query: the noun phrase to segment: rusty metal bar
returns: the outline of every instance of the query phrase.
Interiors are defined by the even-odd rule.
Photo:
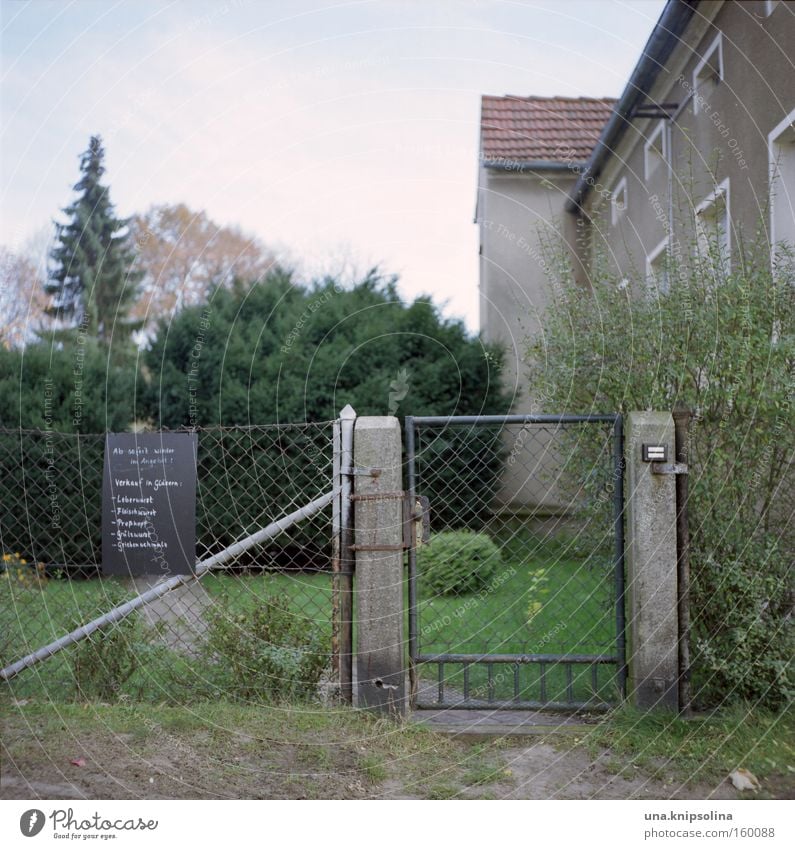
[[[414,706],[416,699],[418,686],[417,667],[416,659],[419,651],[418,636],[417,564],[416,549],[413,545],[408,551],[408,612],[409,634],[409,667],[410,705]],[[414,419],[410,416],[406,416],[405,423],[406,484],[410,499],[414,500],[416,495],[415,428]]]
[[[532,663],[571,664],[616,663],[618,659],[616,655],[560,654],[474,654],[452,653],[441,653],[429,655],[418,655],[416,659],[417,663],[450,663],[454,664],[477,663],[528,664]]]
[[[581,710],[591,712],[599,712],[611,710],[615,705],[600,700],[567,702],[563,701],[546,701],[524,700],[518,701],[510,700],[490,701],[483,699],[473,699],[447,702],[437,701],[437,702],[420,699],[415,706],[420,709],[469,710],[483,709],[492,710],[551,710],[568,712]]]
[[[624,491],[624,472],[625,468],[624,449],[623,416],[617,415],[614,422],[613,435],[614,494],[613,513],[614,537],[614,569],[616,640],[618,684],[621,699],[626,698],[628,672],[626,654],[625,574]]]
[[[349,404],[340,412],[340,555],[339,600],[340,613],[339,656],[340,691],[343,701],[349,704],[353,703],[353,596],[354,562],[353,544],[355,515],[352,498],[353,492],[353,448],[356,413]]]
[[[686,714],[691,710],[690,624],[689,598],[690,592],[689,532],[688,509],[688,474],[677,474],[675,479],[676,495],[677,577],[678,586],[677,599],[679,655],[679,708],[681,713]],[[691,410],[683,405],[677,404],[672,412],[675,430],[675,459],[677,464],[687,464],[689,451],[689,430],[692,414]]]
[[[339,490],[335,495],[332,510],[331,563],[332,573],[332,671],[335,680],[340,684],[340,642],[341,624],[340,601],[341,584],[340,577],[340,544],[341,496]],[[336,490],[340,489],[341,456],[341,443],[340,420],[336,419],[333,424],[332,439],[332,485]]]

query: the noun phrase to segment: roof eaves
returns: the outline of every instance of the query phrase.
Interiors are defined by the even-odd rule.
[[[533,160],[525,161],[513,160],[502,157],[483,157],[481,161],[484,168],[495,171],[522,173],[529,172],[556,172],[569,170],[575,173],[581,173],[588,163],[584,162],[549,160]]]

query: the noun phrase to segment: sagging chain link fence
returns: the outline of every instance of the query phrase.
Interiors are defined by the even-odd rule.
[[[9,683],[17,697],[132,699],[179,702],[223,696],[260,700],[317,693],[330,673],[332,616],[331,499],[322,500],[332,489],[332,421],[324,423],[198,428],[196,561],[205,565],[203,578],[177,587],[14,677]],[[0,467],[5,485],[0,514],[0,545],[3,555],[0,589],[0,661],[4,667],[162,582],[162,578],[113,578],[101,576],[102,488],[105,434],[69,434],[50,431],[0,430]],[[229,547],[263,528],[272,528],[259,545]],[[305,519],[299,509],[314,503],[321,504]],[[286,530],[274,522],[292,514]]]
[[[623,611],[622,438],[620,416],[580,416],[412,418],[406,421],[410,491],[430,500],[433,532],[430,543],[410,555],[410,636],[417,705],[429,707],[545,707],[602,706],[619,701],[624,679]]]

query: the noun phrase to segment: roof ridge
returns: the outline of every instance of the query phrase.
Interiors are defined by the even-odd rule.
[[[515,95],[511,94],[497,95],[483,94],[481,98],[486,99],[486,98],[498,100],[514,100],[524,102],[566,101],[581,102],[597,102],[602,103],[608,101],[614,102],[618,100],[618,97],[606,96],[593,97],[589,96],[577,96],[555,95],[549,96],[527,95]]]

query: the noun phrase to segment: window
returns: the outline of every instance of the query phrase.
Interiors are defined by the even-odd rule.
[[[627,181],[625,176],[619,182],[613,191],[611,197],[611,220],[613,226],[617,225],[618,221],[622,218],[627,208]]]
[[[655,286],[660,293],[667,293],[669,289],[668,258],[668,239],[667,237],[646,257],[646,273],[647,283],[651,286]]]
[[[771,244],[786,242],[795,248],[795,109],[768,135],[770,175],[770,234]]]
[[[701,202],[696,209],[695,224],[698,253],[700,257],[711,265],[714,271],[719,267],[724,271],[728,271],[730,266],[731,244],[729,190],[729,180],[727,179],[716,187],[715,191]]]
[[[765,0],[764,7],[764,12],[765,16],[770,16],[778,4],[778,0]]]
[[[724,77],[722,42],[722,34],[719,33],[711,44],[693,72],[693,90],[698,96],[693,97],[694,113],[698,113],[700,103],[702,98],[708,100],[712,90]]]
[[[646,180],[656,171],[660,164],[665,162],[667,157],[667,136],[665,123],[661,121],[656,128],[650,135],[644,147],[644,174]]]

